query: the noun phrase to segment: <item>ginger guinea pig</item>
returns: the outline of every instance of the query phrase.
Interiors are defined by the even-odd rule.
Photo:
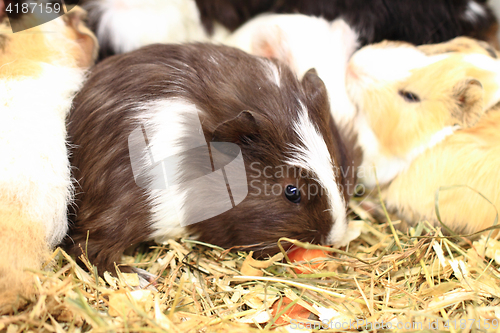
[[[497,36],[498,27],[497,20],[490,7],[484,0],[412,0],[408,1],[392,0],[373,0],[369,1],[361,0],[319,0],[315,1],[303,0],[288,0],[286,1],[275,1],[279,3],[274,11],[282,13],[300,13],[322,17],[328,20],[342,18],[359,33],[361,45],[365,45],[380,42],[384,40],[405,41],[416,45],[443,42],[458,36],[469,36],[487,41],[499,47]],[[210,2],[219,0],[202,0]]]
[[[435,209],[436,192],[442,187],[459,186],[439,193],[439,208],[442,221],[455,232],[471,233],[492,225],[496,214],[495,209],[483,198],[465,185],[481,193],[495,204],[500,204],[498,189],[500,182],[496,167],[500,161],[500,119],[498,111],[485,111],[500,101],[500,64],[498,60],[481,52],[476,54],[455,52],[427,56],[417,48],[408,44],[387,42],[364,48],[355,53],[348,67],[347,90],[358,111],[359,140],[364,152],[364,160],[357,174],[366,185],[374,186],[376,181],[375,174],[383,188],[383,196],[388,208],[411,222],[427,219],[438,224]]]
[[[114,273],[114,262],[119,263],[123,251],[132,244],[151,239],[161,240],[189,233],[199,240],[228,248],[245,245],[262,255],[278,251],[276,243],[280,237],[289,237],[311,242],[346,245],[346,206],[355,184],[354,174],[345,172],[352,163],[351,149],[342,142],[329,110],[328,100],[324,84],[313,71],[306,73],[300,82],[288,67],[278,62],[250,55],[230,47],[204,44],[166,45],[148,46],[133,52],[108,58],[95,66],[90,77],[75,99],[68,125],[70,140],[75,145],[71,157],[77,192],[73,224],[66,245],[71,253],[79,255],[82,247],[88,249],[89,260],[98,267],[100,274],[107,270]],[[124,266],[121,270],[130,271],[130,267]]]
[[[84,81],[86,67],[90,65],[97,53],[95,36],[81,23],[85,13],[81,8],[75,7],[71,12],[54,20],[18,33],[13,33],[6,18],[0,25],[0,217],[0,312],[11,310],[19,294],[29,296],[34,287],[31,283],[31,274],[25,272],[25,268],[39,270],[47,259],[50,250],[62,240],[68,228],[67,215],[67,205],[71,203],[73,196],[69,162],[67,153],[65,120],[71,106],[72,98]],[[16,24],[30,26],[38,18],[34,15],[19,15]]]

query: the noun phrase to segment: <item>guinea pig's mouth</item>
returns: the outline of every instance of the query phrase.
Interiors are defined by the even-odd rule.
[[[254,258],[264,259],[272,256],[280,252],[282,247],[285,252],[288,252],[289,250],[294,244],[291,242],[284,240],[281,241],[277,240],[277,241],[265,243],[254,244],[242,246],[235,246],[230,249],[233,250],[254,251]],[[326,245],[323,240],[308,237],[306,238],[297,239],[298,241],[306,243]]]

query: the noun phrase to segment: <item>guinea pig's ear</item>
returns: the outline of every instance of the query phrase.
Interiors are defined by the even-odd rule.
[[[68,27],[74,34],[75,41],[79,44],[82,49],[82,56],[78,60],[78,65],[82,67],[88,67],[92,65],[97,58],[99,48],[97,39],[90,29],[85,25],[84,21],[87,15],[87,12],[79,6],[74,6],[70,11],[63,16],[64,21]]]
[[[458,120],[460,125],[464,127],[471,127],[478,121],[484,112],[484,102],[483,104],[484,91],[480,82],[473,78],[467,78],[457,82],[453,88],[453,94],[457,104],[458,108],[452,112],[452,116]]]
[[[308,70],[305,74],[302,79],[302,84],[307,101],[307,106],[309,110],[316,110],[320,112],[320,116],[325,123],[327,123],[330,116],[330,109],[327,90],[325,85],[323,81],[317,74],[316,70],[313,68]]]
[[[214,131],[212,137],[212,142],[225,142],[242,143],[244,138],[258,135],[261,130],[270,123],[269,121],[262,116],[253,112],[245,110],[240,113],[235,117],[224,122],[217,126]]]
[[[295,68],[295,63],[287,41],[286,35],[280,27],[276,25],[277,26],[267,27],[256,32],[253,37],[251,47],[251,53],[255,55],[264,57],[270,59],[277,59],[288,65],[293,69]]]

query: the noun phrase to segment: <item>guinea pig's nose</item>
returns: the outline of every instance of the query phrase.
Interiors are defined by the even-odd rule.
[[[328,240],[328,239],[327,235],[323,234],[320,236],[319,243],[319,244],[324,246],[328,246],[332,245]]]

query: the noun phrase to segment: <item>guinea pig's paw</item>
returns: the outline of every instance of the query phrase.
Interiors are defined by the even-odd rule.
[[[158,281],[159,277],[143,269],[137,268],[132,268],[133,273],[134,272],[138,275],[139,279],[139,284],[138,289],[148,289],[153,291],[157,291],[156,285],[157,286],[158,285]]]

